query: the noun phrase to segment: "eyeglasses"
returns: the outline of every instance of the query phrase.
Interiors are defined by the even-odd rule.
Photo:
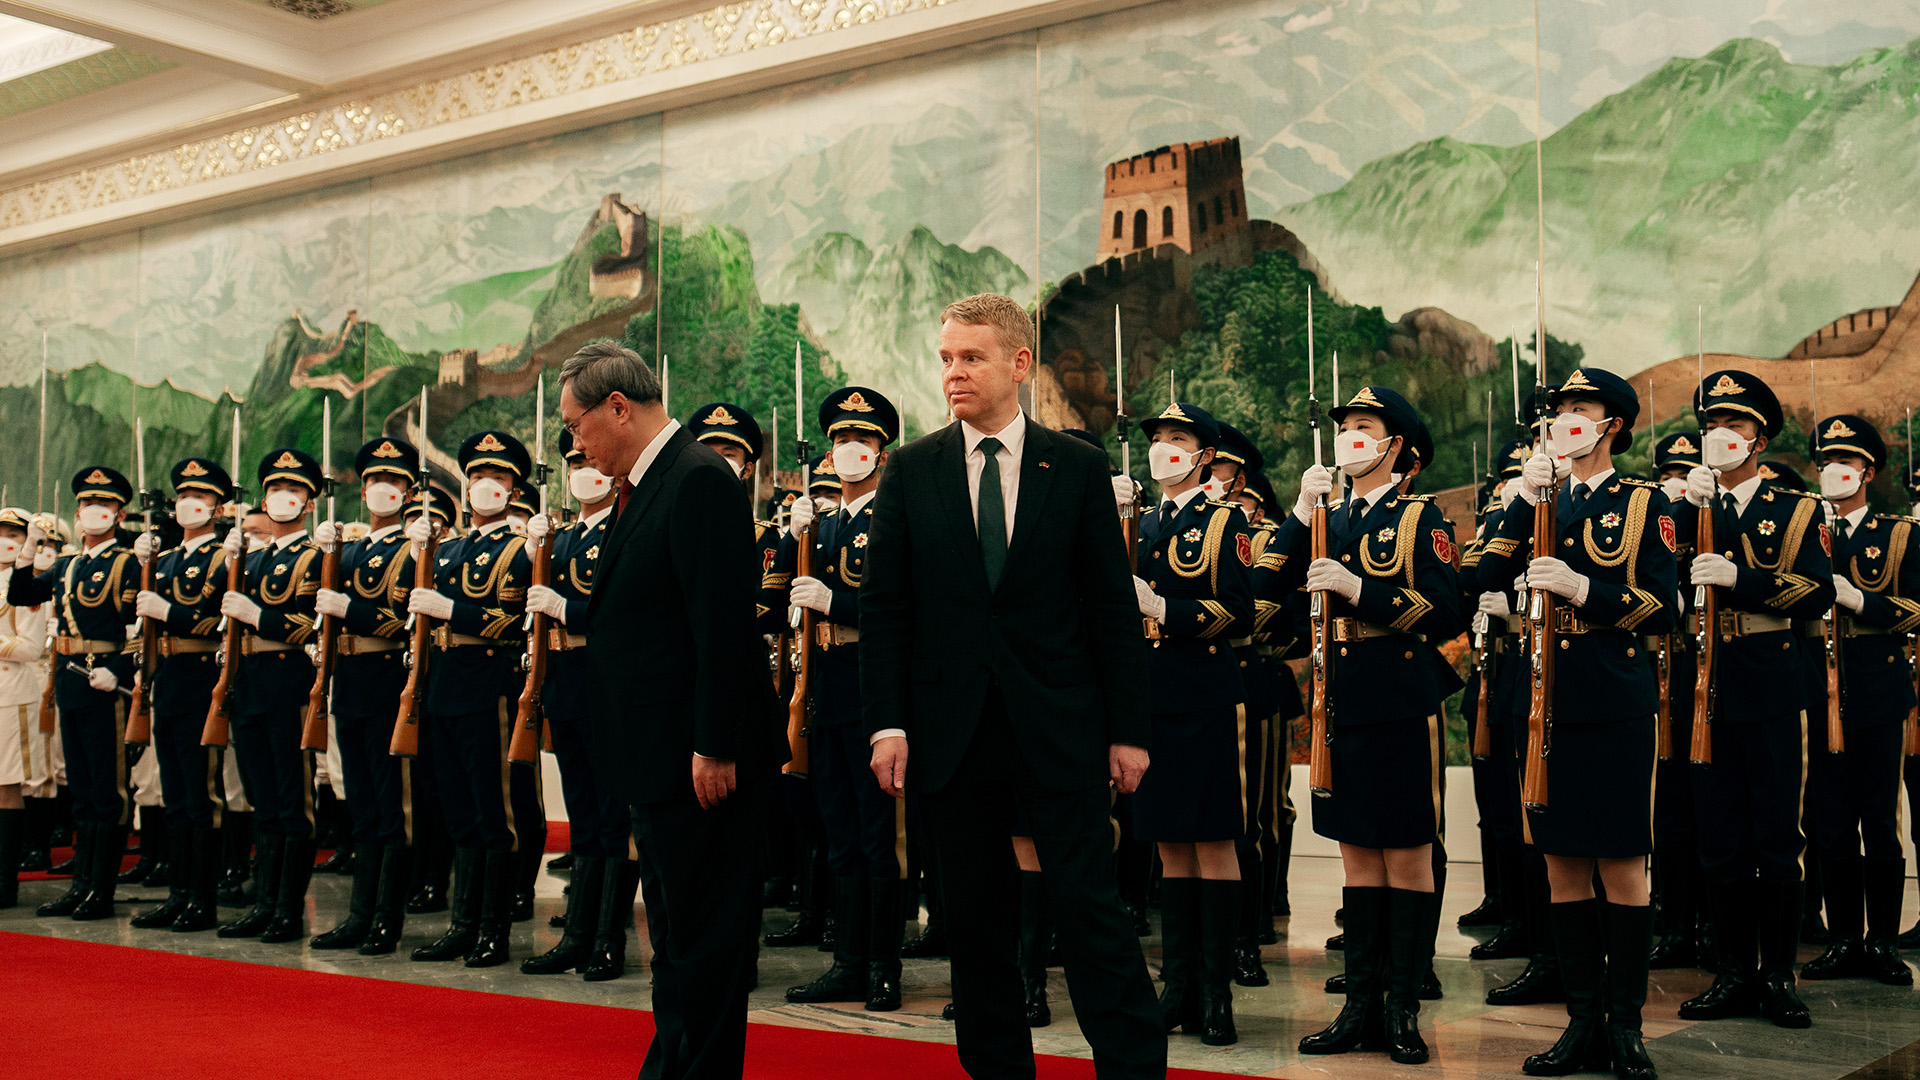
[[[608,402],[611,398],[602,398],[600,401],[582,411],[572,422],[563,422],[563,429],[576,438],[578,438],[578,425],[581,420]]]

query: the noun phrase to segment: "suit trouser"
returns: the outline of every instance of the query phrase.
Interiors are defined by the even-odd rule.
[[[1813,819],[1813,840],[1820,856],[1860,856],[1872,859],[1903,859],[1899,832],[1899,812],[1904,732],[1901,722],[1844,729],[1845,751],[1837,754],[1827,752],[1825,722],[1810,726],[1808,800],[1820,807]]]
[[[622,859],[627,857],[631,832],[631,815],[628,806],[600,783],[594,771],[592,738],[587,715],[568,715],[549,708],[546,717],[561,781],[562,794],[569,821],[570,848],[576,855]]]
[[[513,702],[501,696],[493,710],[433,716],[434,740],[433,766],[447,824],[455,845],[502,852],[521,851],[526,844],[544,844],[546,824],[540,797],[540,768],[511,766],[507,756],[512,733]]]
[[[264,712],[235,714],[231,721],[233,748],[240,756],[258,833],[303,838],[314,836],[314,804],[313,771],[310,755],[301,748],[303,708],[285,707]]]
[[[851,723],[823,725],[816,722],[811,731],[810,777],[826,839],[829,865],[833,876],[891,880],[906,876],[906,830],[904,801],[895,799],[880,788],[869,767],[872,749],[860,725]]]
[[[411,762],[390,752],[394,716],[383,714],[338,713],[335,717],[335,734],[355,844],[398,846],[411,844],[413,794],[411,780]]]
[[[1019,925],[1017,867],[1009,841],[1017,811],[1024,815],[1043,869],[1042,881],[1064,960],[1070,997],[1100,1077],[1165,1077],[1167,1047],[1155,994],[1131,919],[1116,886],[1109,788],[1105,784],[1067,791],[1045,789],[1025,767],[1010,728],[998,686],[989,689],[985,708],[971,743],[952,779],[940,790],[921,793],[928,839],[938,866],[949,938],[960,1064],[975,1080],[1034,1077],[1035,1065],[1017,951]]]
[[[67,765],[67,782],[72,800],[72,814],[75,821],[124,826],[131,824],[133,806],[129,788],[130,769],[125,746],[126,709],[122,695],[88,690],[85,704],[59,708],[59,727]]]
[[[748,995],[755,981],[764,875],[760,837],[774,776],[742,776],[732,797],[710,810],[702,810],[692,798],[633,806],[631,819],[639,860],[648,934],[654,951],[652,999],[655,1033],[639,1075],[644,1080],[704,1080],[742,1076]]]
[[[220,748],[200,744],[206,717],[206,708],[175,713],[155,713],[152,720],[152,751],[156,756],[169,823],[186,823],[201,829],[219,828],[224,807],[220,792],[222,765]]]
[[[1806,715],[1799,711],[1762,716],[1756,723],[1713,723],[1711,737],[1712,763],[1691,765],[1698,845],[1702,866],[1710,879],[1720,881],[1744,880],[1757,876],[1761,881],[1786,882],[1802,880],[1801,857],[1806,846],[1801,821],[1807,754]]]

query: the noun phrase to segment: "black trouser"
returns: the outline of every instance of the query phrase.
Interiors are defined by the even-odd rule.
[[[951,780],[941,790],[921,793],[929,843],[939,867],[951,950],[957,1043],[961,1064],[975,1080],[1034,1077],[1035,1066],[1018,955],[1018,870],[1009,841],[1017,812],[1024,815],[1043,869],[1047,897],[1065,964],[1070,997],[1101,1077],[1164,1077],[1167,1048],[1156,998],[1130,917],[1117,892],[1107,785],[1064,791],[1046,789],[1024,764],[1008,723],[1000,688],[993,686],[970,746]]]
[[[1904,856],[1899,835],[1899,800],[1903,759],[1904,728],[1901,723],[1880,724],[1844,730],[1845,750],[1838,754],[1827,752],[1826,723],[1810,724],[1808,800],[1819,807],[1813,818],[1813,839],[1821,858],[1859,856],[1871,859],[1900,859]]]
[[[72,800],[72,814],[74,821],[126,826],[133,820],[129,785],[130,768],[125,741],[126,712],[123,695],[86,690],[84,704],[62,704],[59,709],[59,726],[66,766],[67,784]]]
[[[417,798],[414,762],[391,754],[391,739],[395,723],[395,704],[403,690],[407,674],[400,649],[340,658],[335,672],[333,702],[336,738],[354,845],[405,846],[413,840],[413,813]],[[355,683],[350,692],[342,692],[344,682]]]
[[[1805,714],[1797,710],[1745,723],[1716,722],[1712,726],[1712,764],[1692,764],[1697,841],[1703,868],[1712,881],[1750,880],[1781,882],[1802,880],[1801,857],[1805,847],[1801,819],[1807,748]]]
[[[879,786],[868,766],[872,753],[867,739],[857,722],[813,727],[810,760],[810,779],[822,822],[831,872],[836,876],[872,879],[899,879],[905,877],[905,803],[890,796]]]
[[[760,836],[773,776],[741,776],[734,794],[715,808],[703,811],[693,799],[637,805],[632,810],[633,837],[637,846],[649,936],[654,951],[652,997],[655,1033],[639,1075],[644,1080],[701,1080],[740,1077],[743,1069],[747,1000],[755,979],[764,877]]]
[[[161,780],[163,799],[170,823],[208,829],[219,828],[225,804],[222,789],[223,766],[220,748],[201,745],[206,715],[205,707],[197,710],[174,713],[155,713],[152,720],[152,751],[156,754]]]
[[[534,767],[510,767],[506,759],[514,720],[514,702],[502,696],[491,711],[432,716],[434,746],[431,757],[448,829],[456,846],[503,852],[530,850],[527,845],[545,845],[546,824],[540,794],[540,770],[536,762]]]
[[[241,757],[249,801],[253,806],[255,829],[263,835],[307,838],[314,835],[314,797],[312,757],[300,747],[303,724],[302,709],[284,707],[265,712],[236,713],[231,720],[233,750]],[[311,667],[305,667],[306,674],[311,677]]]
[[[599,781],[595,774],[590,726],[587,715],[572,715],[549,708],[546,715],[569,822],[570,850],[577,855],[625,860],[628,852],[631,821],[628,807]]]

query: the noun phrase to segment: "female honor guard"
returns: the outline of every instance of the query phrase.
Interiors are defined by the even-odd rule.
[[[509,768],[506,758],[523,678],[518,663],[523,647],[521,623],[531,571],[523,537],[512,533],[505,516],[512,488],[530,469],[529,454],[517,439],[503,431],[483,431],[470,436],[458,451],[475,527],[464,538],[439,548],[434,575],[436,587],[411,590],[408,612],[435,620],[429,691],[422,730],[435,743],[431,756],[447,823],[456,847],[449,929],[439,940],[411,954],[416,961],[464,959],[468,967],[488,967],[507,962],[517,880],[525,853],[546,832],[537,768]],[[408,539],[424,545],[429,527],[418,518],[407,525]]]
[[[214,542],[214,516],[233,496],[232,481],[223,467],[207,458],[189,458],[175,465],[170,476],[175,493],[174,514],[183,531],[182,544],[156,556],[160,537],[151,531],[136,539],[134,551],[142,563],[156,558],[153,590],[138,594],[135,613],[160,623],[159,656],[150,692],[153,709],[152,736],[168,811],[170,863],[169,898],[165,904],[131,919],[136,928],[170,928],[178,932],[206,931],[218,925],[216,892],[222,865],[221,833],[225,804],[219,788],[224,759],[219,748],[202,745],[201,739],[218,670],[221,546]]]
[[[33,735],[38,729],[37,717],[45,680],[41,661],[46,641],[47,609],[45,605],[16,607],[0,601],[0,910],[17,905],[18,877],[27,828],[23,789],[34,773]],[[28,512],[16,508],[0,509],[0,577],[13,576],[15,563],[25,548],[30,522]]]
[[[571,432],[561,430],[559,448],[568,470],[568,488],[581,507],[579,520],[554,532],[550,519],[537,514],[529,524],[529,535],[537,540],[552,534],[551,586],[534,585],[528,589],[527,609],[553,618],[541,703],[550,730],[570,825],[570,844],[574,859],[562,938],[549,952],[523,960],[519,970],[530,975],[578,970],[586,981],[603,981],[624,975],[625,948],[639,877],[631,841],[631,817],[628,807],[605,789],[596,776],[586,690],[585,635],[568,628],[584,624],[598,558],[609,528],[617,492],[612,479],[584,463],[584,455],[574,448]]]
[[[81,921],[110,918],[132,808],[125,751],[126,692],[134,677],[132,657],[125,652],[126,626],[133,621],[139,578],[133,553],[118,544],[117,531],[133,489],[124,476],[104,466],[88,466],[72,479],[82,551],[60,556],[45,570],[35,575],[33,553],[46,533],[32,523],[7,584],[6,603],[17,608],[52,603],[56,622],[54,686],[74,822],[75,850],[72,885],[65,895],[38,908],[40,917],[68,916]]]
[[[1385,1042],[1394,1061],[1407,1065],[1427,1061],[1428,1050],[1417,1030],[1420,983],[1430,969],[1437,912],[1432,850],[1441,830],[1441,771],[1445,765],[1439,677],[1422,638],[1441,640],[1462,630],[1452,535],[1440,510],[1424,498],[1398,494],[1394,474],[1420,421],[1410,404],[1390,389],[1369,385],[1328,414],[1339,426],[1334,460],[1352,486],[1348,497],[1329,513],[1329,556],[1307,565],[1305,588],[1327,593],[1331,676],[1328,715],[1331,790],[1314,804],[1314,830],[1340,843],[1347,882],[1343,890],[1347,1000],[1333,1024],[1299,1044],[1302,1053],[1344,1053],[1379,1040],[1384,1018]],[[1275,541],[1293,562],[1310,556],[1310,521],[1316,501],[1332,491],[1331,471],[1316,465],[1304,472],[1298,500]]]
[[[1150,442],[1150,472],[1162,488],[1163,501],[1141,518],[1135,589],[1145,633],[1152,643],[1152,723],[1156,758],[1132,799],[1135,835],[1157,845],[1163,868],[1163,1018],[1167,1029],[1199,1030],[1206,1045],[1229,1045],[1237,1041],[1231,1002],[1235,939],[1241,920],[1240,869],[1234,843],[1247,832],[1251,811],[1246,773],[1246,690],[1230,640],[1253,632],[1255,604],[1249,579],[1253,547],[1237,507],[1208,500],[1204,490],[1221,436],[1212,416],[1191,403],[1175,403],[1139,424]]]
[[[1571,463],[1570,481],[1555,494],[1555,460],[1542,450],[1532,455],[1518,481],[1518,500],[1481,556],[1481,571],[1494,581],[1525,572],[1527,586],[1559,597],[1548,629],[1554,644],[1547,763],[1548,805],[1528,808],[1528,825],[1546,861],[1552,900],[1549,918],[1565,984],[1569,1024],[1553,1049],[1527,1058],[1522,1069],[1531,1076],[1562,1076],[1611,1061],[1622,1080],[1651,1080],[1655,1072],[1641,1042],[1641,1012],[1646,996],[1652,918],[1644,862],[1652,850],[1652,810],[1658,682],[1646,659],[1641,635],[1665,633],[1674,623],[1676,602],[1675,527],[1658,486],[1616,474],[1612,455],[1628,448],[1640,403],[1626,381],[1599,368],[1580,368],[1548,400],[1556,415],[1549,438],[1552,449]],[[1533,509],[1544,497],[1558,499],[1551,556],[1530,558],[1535,532]],[[1595,872],[1605,887],[1605,902],[1595,899]]]
[[[283,448],[269,451],[257,470],[272,537],[265,549],[245,555],[244,589],[223,594],[220,613],[247,626],[242,638],[239,707],[232,712],[233,744],[243,763],[258,836],[256,900],[249,913],[217,930],[222,938],[258,937],[262,942],[279,943],[305,939],[304,905],[314,866],[314,801],[312,763],[301,747],[304,713],[315,672],[304,647],[315,638],[314,596],[317,591],[320,555],[302,524],[323,477],[319,462],[300,450]],[[227,558],[242,558],[245,537],[234,529],[223,544]]]
[[[320,589],[315,598],[316,613],[340,620],[331,698],[337,746],[353,833],[354,871],[347,918],[311,943],[317,949],[356,949],[368,956],[394,953],[402,931],[411,872],[413,804],[413,761],[390,753],[395,704],[405,686],[406,603],[413,578],[413,558],[402,527],[408,494],[418,482],[418,449],[403,440],[383,436],[365,443],[356,454],[355,465],[371,527],[365,538],[345,543],[340,525],[326,521],[316,528],[316,544],[326,553],[342,542],[337,590]]]
[[[1703,425],[1703,464],[1689,472],[1686,500],[1712,513],[1715,545],[1694,555],[1689,571],[1693,584],[1719,589],[1718,621],[1710,716],[1694,716],[1695,726],[1706,724],[1711,763],[1694,762],[1693,785],[1699,849],[1708,887],[1720,964],[1712,987],[1679,1007],[1682,1019],[1704,1020],[1760,1014],[1782,1028],[1810,1027],[1812,1016],[1796,994],[1793,966],[1801,920],[1803,835],[1800,822],[1806,767],[1808,684],[1805,639],[1793,622],[1822,618],[1834,604],[1829,541],[1818,498],[1760,476],[1759,455],[1783,425],[1779,401],[1765,383],[1745,371],[1710,372],[1694,394],[1694,408]],[[1699,512],[1681,512],[1677,523],[1684,541],[1693,541]]]
[[[1906,720],[1915,703],[1912,669],[1906,655],[1906,636],[1920,628],[1920,554],[1914,550],[1914,519],[1868,513],[1867,488],[1887,459],[1884,440],[1867,419],[1854,415],[1837,415],[1816,422],[1809,456],[1820,465],[1820,489],[1834,511],[1832,545],[1842,746],[1831,745],[1825,716],[1809,717],[1810,771],[1808,789],[1831,943],[1823,955],[1801,968],[1802,979],[1869,978],[1890,985],[1912,985],[1913,974],[1900,957],[1897,946],[1906,866],[1899,836],[1899,801]]]

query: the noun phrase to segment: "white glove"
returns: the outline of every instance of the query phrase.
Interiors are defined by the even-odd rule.
[[[1166,599],[1158,594],[1144,579],[1137,576],[1133,577],[1138,607],[1142,615],[1153,619],[1157,622],[1164,622],[1167,608]]]
[[[546,585],[531,585],[526,596],[526,607],[529,612],[546,615],[564,625],[566,621],[566,600],[562,595]],[[537,515],[529,522],[544,520],[544,515]]]
[[[1704,552],[1694,555],[1691,566],[1691,580],[1695,585],[1703,584],[1715,586],[1733,586],[1737,579],[1737,565],[1722,555],[1711,552]]]
[[[1833,579],[1838,604],[1857,614],[1862,611],[1864,604],[1864,594],[1851,580],[1837,573]]]
[[[818,579],[810,577],[796,577],[791,581],[790,602],[794,607],[807,608],[822,614],[827,614],[830,610],[832,599],[831,589]]]
[[[1511,605],[1507,594],[1503,592],[1491,591],[1480,594],[1477,611],[1493,617],[1503,619],[1511,615]]]
[[[1693,467],[1688,473],[1685,497],[1688,502],[1699,509],[1711,505],[1716,492],[1717,482],[1712,470],[1702,465]]]
[[[1338,594],[1351,603],[1357,602],[1361,591],[1361,579],[1337,561],[1325,557],[1311,561],[1306,576],[1305,588],[1309,591],[1328,591]]]
[[[239,558],[246,552],[247,538],[242,529],[237,526],[228,532],[222,543],[224,554],[229,559]]]
[[[417,587],[411,590],[408,607],[409,613],[444,621],[450,618],[454,611],[454,601],[430,588]]]
[[[1590,587],[1590,578],[1574,571],[1560,559],[1552,557],[1538,557],[1530,562],[1527,573],[1528,580],[1533,586],[1569,600],[1577,607],[1583,605]]]
[[[545,514],[535,514],[529,519],[527,527],[527,534],[531,542],[536,545],[543,541],[552,531],[552,525],[550,517]]]
[[[157,552],[159,547],[159,538],[156,533],[148,532],[143,532],[136,539],[133,546],[133,551],[139,563],[143,566],[149,562]]]
[[[793,536],[811,526],[816,516],[814,501],[809,495],[796,498],[790,507],[787,534]]]
[[[321,589],[316,593],[315,604],[316,612],[320,615],[337,619],[346,617],[350,598],[346,593],[328,589]]]
[[[1331,495],[1333,488],[1333,473],[1322,465],[1313,465],[1304,470],[1301,477],[1300,490],[1294,511],[1297,518],[1304,524],[1310,523],[1312,513],[1320,497]]]
[[[1508,481],[1501,486],[1500,495],[1503,509],[1510,508],[1515,501],[1520,497],[1520,481],[1516,478]]]
[[[1554,482],[1555,467],[1553,458],[1542,451],[1537,451],[1525,462],[1521,475],[1515,485],[1518,497],[1531,504],[1537,504],[1542,491]]]
[[[323,553],[332,554],[339,540],[339,530],[333,522],[327,521],[319,524],[314,533],[314,541]]]
[[[104,667],[95,667],[89,671],[88,684],[92,689],[103,692],[114,692],[119,686],[117,677],[111,669]]]
[[[1123,508],[1132,506],[1137,500],[1140,486],[1137,482],[1126,476],[1115,476],[1111,478],[1114,498],[1117,507]]]
[[[36,556],[47,535],[36,514],[28,523],[26,540],[15,562],[16,567],[24,570],[35,565]]]
[[[168,617],[171,605],[158,594],[147,589],[137,593],[135,610],[136,615],[164,622]]]
[[[431,514],[419,514],[408,522],[405,532],[407,537],[416,549],[423,549],[432,533],[432,525]]]
[[[261,615],[261,609],[259,605],[242,593],[228,590],[223,596],[220,610],[223,615],[249,626],[258,627]]]
[[[1556,481],[1565,481],[1571,474],[1571,459],[1566,456],[1556,456],[1552,458]]]

